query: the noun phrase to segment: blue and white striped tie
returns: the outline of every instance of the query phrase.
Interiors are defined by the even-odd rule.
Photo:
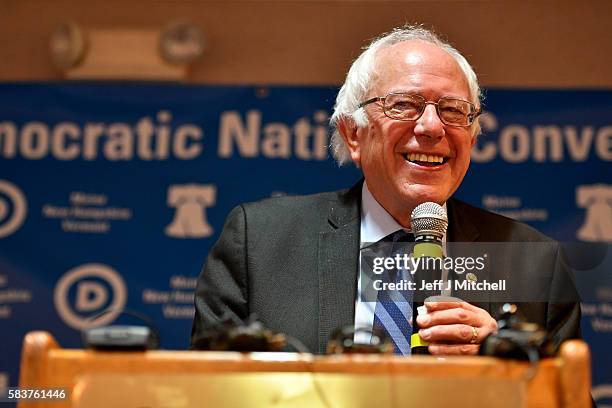
[[[413,292],[407,289],[406,290],[386,291],[379,291],[375,308],[373,327],[382,331],[390,337],[394,345],[394,353],[401,355],[410,355],[410,337],[412,333],[412,304]],[[404,253],[409,254],[412,249],[412,244],[405,244],[408,242],[414,242],[414,236],[402,230],[400,230],[382,239],[391,249],[391,253],[385,256],[394,257],[398,254],[403,255]],[[404,279],[409,279],[410,274],[407,270],[401,269],[394,269],[383,272],[383,282],[398,282]]]

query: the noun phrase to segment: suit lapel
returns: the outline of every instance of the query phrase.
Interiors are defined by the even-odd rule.
[[[448,255],[454,257],[461,257],[476,256],[483,255],[474,253],[474,246],[463,243],[479,242],[480,232],[473,220],[460,208],[464,205],[459,201],[451,198],[447,203],[447,207],[449,220],[448,239]],[[491,313],[491,292],[481,293],[468,292],[461,290],[453,290],[452,294],[459,298],[468,300],[477,298],[479,300],[469,302],[488,311]],[[490,274],[491,274],[490,267],[488,263],[482,271],[476,271],[475,275],[479,283],[484,280],[491,281]],[[465,279],[467,274],[456,275],[456,278]],[[454,246],[453,243],[460,243]]]
[[[449,221],[448,234],[447,242],[475,242],[478,238],[480,234],[479,230],[470,218],[465,216],[465,215],[461,210],[461,202],[460,202],[452,198],[447,201],[447,209]]]
[[[318,349],[319,353],[324,353],[328,339],[334,330],[353,324],[354,320],[354,306],[357,287],[357,278],[360,231],[360,202],[362,181],[339,197],[338,201],[331,201],[329,207],[328,220],[330,228],[319,233],[318,246],[318,270],[319,290]]]

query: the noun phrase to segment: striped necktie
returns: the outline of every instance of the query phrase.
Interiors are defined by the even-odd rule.
[[[410,337],[412,333],[412,308],[413,292],[407,289],[402,290],[384,290],[378,291],[377,300],[375,308],[373,327],[383,331],[393,342],[395,354],[404,355],[410,355]],[[395,258],[397,254],[401,256],[412,253],[414,238],[412,234],[400,230],[378,241],[386,244],[387,252],[386,256]],[[392,268],[385,271],[381,276],[383,282],[396,283],[403,279],[410,280],[409,270]]]

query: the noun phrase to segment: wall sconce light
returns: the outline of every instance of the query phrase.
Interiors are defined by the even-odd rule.
[[[74,23],[63,23],[57,26],[52,33],[49,45],[49,49],[54,65],[63,70],[67,70],[73,68],[81,62],[86,52],[87,46],[87,37],[81,28]]]
[[[197,25],[184,22],[172,22],[162,30],[126,28],[90,28],[86,30],[73,23],[64,23],[55,28],[51,36],[49,46],[51,58],[55,66],[60,69],[67,79],[94,80],[136,80],[177,81],[186,79],[188,66],[203,54],[205,47],[204,35]]]
[[[205,41],[204,36],[200,28],[196,25],[184,22],[175,22],[168,25],[162,32],[160,36],[159,47],[160,52],[163,58],[167,61],[174,64],[188,64],[192,62],[203,54],[205,47]]]

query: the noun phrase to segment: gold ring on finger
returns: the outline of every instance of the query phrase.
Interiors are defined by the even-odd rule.
[[[472,336],[470,340],[470,344],[474,344],[477,343],[478,335],[478,330],[477,328],[472,326]]]

